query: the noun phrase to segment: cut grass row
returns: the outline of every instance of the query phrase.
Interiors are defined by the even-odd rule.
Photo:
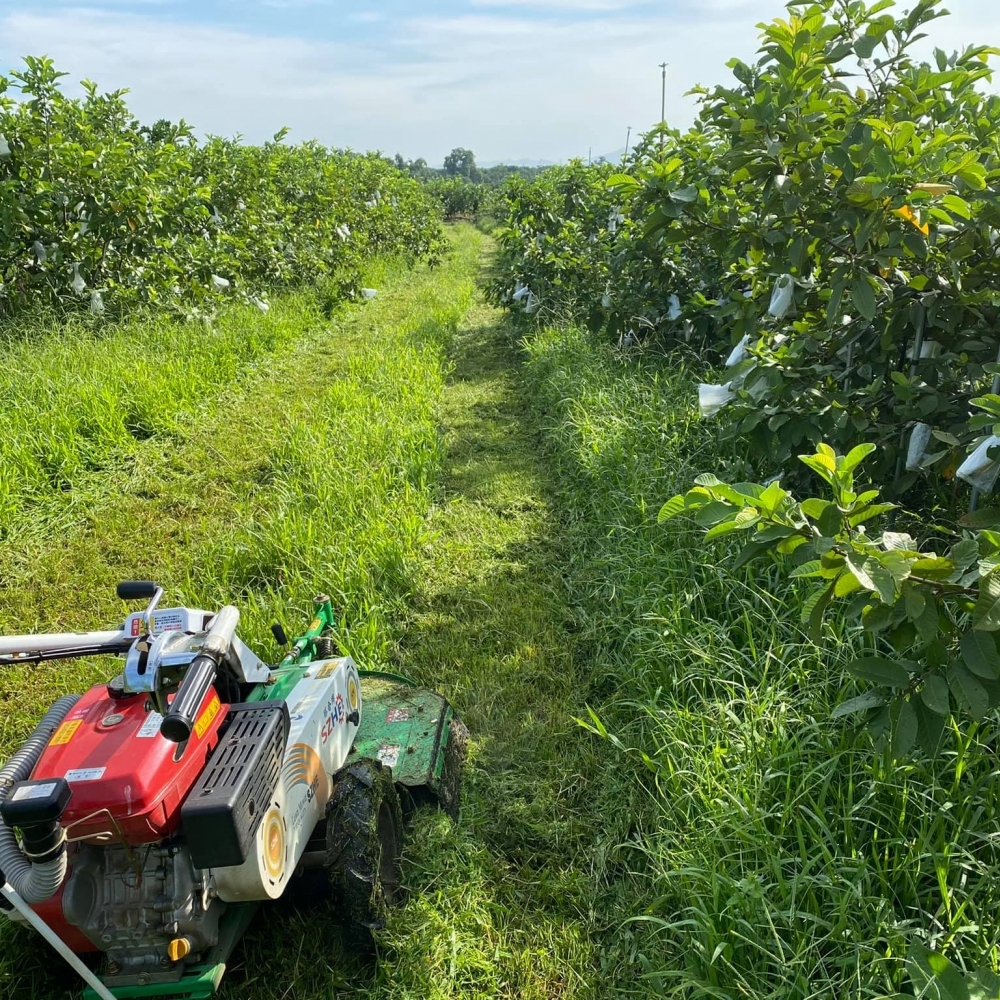
[[[347,952],[327,910],[283,905],[265,909],[234,959],[222,996],[328,998],[347,993],[358,998],[600,998],[631,988],[635,963],[633,935],[619,929],[635,905],[621,850],[635,815],[630,789],[613,773],[614,753],[577,727],[572,717],[584,713],[591,666],[575,639],[565,575],[573,560],[561,540],[552,480],[533,428],[529,393],[518,385],[518,354],[494,311],[469,304],[483,240],[469,226],[453,232],[454,254],[444,269],[397,277],[372,308],[308,328],[289,354],[261,366],[169,438],[138,443],[132,460],[85,481],[57,539],[40,530],[24,534],[3,556],[2,627],[80,627],[120,616],[112,588],[119,577],[155,575],[176,599],[209,606],[233,599],[245,610],[246,635],[267,647],[270,620],[301,620],[316,586],[330,587],[345,611],[344,645],[366,664],[390,663],[451,696],[474,732],[461,825],[431,812],[416,817],[405,858],[409,902],[394,915],[374,968]],[[10,749],[54,696],[104,678],[108,664],[97,662],[8,671],[0,677],[4,749]],[[53,998],[76,985],[30,935],[6,930],[0,945],[0,996]]]
[[[279,619],[291,629],[308,620],[311,598],[318,589],[329,589],[344,616],[343,646],[366,664],[386,664],[410,584],[412,564],[427,536],[424,520],[441,448],[434,409],[444,378],[444,351],[472,296],[481,237],[467,229],[455,235],[453,257],[445,268],[388,275],[378,300],[326,322],[307,300],[290,300],[284,313],[291,327],[285,352],[213,387],[211,399],[173,427],[171,434],[129,444],[99,471],[81,472],[66,499],[37,507],[0,553],[0,630],[6,632],[101,627],[122,618],[125,609],[113,594],[117,579],[158,578],[173,601],[212,608],[231,601],[242,609],[241,634],[267,652],[274,652],[267,626]],[[55,696],[107,679],[110,662],[92,659],[0,671],[0,756],[6,756]],[[58,997],[76,985],[31,935],[5,926],[0,932],[0,997]],[[303,942],[279,921],[269,924],[270,956],[297,954]],[[253,996],[274,996],[274,981],[265,968],[244,991]],[[312,996],[328,996],[332,983],[328,974]],[[336,943],[320,965],[334,963]]]

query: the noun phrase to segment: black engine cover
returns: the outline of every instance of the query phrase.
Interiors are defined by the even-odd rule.
[[[252,847],[254,838],[279,778],[290,726],[287,704],[283,701],[232,704],[221,731],[219,744],[208,759],[204,770],[183,804],[181,812],[182,829],[195,866],[199,869],[240,866],[244,863]]]

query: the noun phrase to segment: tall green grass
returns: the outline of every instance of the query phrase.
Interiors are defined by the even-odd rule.
[[[182,323],[165,316],[148,316],[101,327],[76,319],[46,324],[43,320],[18,325],[0,343],[0,537],[8,533],[15,521],[53,493],[71,492],[86,473],[99,472],[127,460],[139,441],[155,437],[169,439],[186,420],[209,408],[214,400],[244,375],[249,365],[280,350],[322,319],[311,295],[280,296],[266,316],[254,307],[233,305],[211,327],[195,322]]]
[[[620,781],[649,793],[630,840],[640,889],[630,917],[643,932],[642,995],[775,998],[877,997],[906,986],[902,957],[915,937],[971,966],[996,962],[1000,864],[997,842],[996,719],[951,740],[940,760],[894,763],[830,712],[853,691],[837,659],[822,658],[797,626],[799,601],[766,563],[735,573],[727,569],[726,546],[708,544],[693,526],[657,527],[656,512],[664,500],[722,462],[711,432],[695,420],[690,376],[656,362],[628,363],[584,332],[548,330],[528,340],[526,371],[561,485],[563,517],[575,553],[574,598],[585,640],[596,650],[592,697],[601,723],[590,726],[622,746]],[[840,633],[840,650],[846,659],[858,637]]]
[[[445,350],[472,293],[471,282],[421,303],[422,335],[397,322],[374,326],[334,378],[292,403],[267,436],[258,472],[260,484],[249,496],[236,498],[225,530],[209,545],[203,559],[212,567],[211,577],[191,577],[187,586],[193,599],[215,604],[236,599],[249,609],[244,629],[259,641],[265,641],[276,609],[291,615],[288,597],[308,595],[320,583],[329,590],[345,626],[338,637],[343,647],[368,664],[385,664],[411,584],[412,562],[426,537],[425,519],[442,454],[434,410],[446,376]]]
[[[494,316],[481,308],[456,336],[472,297],[482,238],[464,226],[452,233],[453,255],[442,269],[384,276],[376,302],[327,320],[307,301],[288,300],[289,342],[234,365],[235,375],[163,395],[154,435],[109,436],[104,460],[78,462],[66,494],[56,482],[22,495],[0,555],[0,631],[94,627],[121,617],[113,583],[130,575],[160,578],[172,599],[210,607],[233,600],[242,610],[241,634],[267,655],[273,619],[292,629],[305,618],[315,589],[328,588],[342,612],[341,643],[365,664],[397,666],[452,696],[474,731],[462,824],[424,814],[410,831],[405,874],[414,897],[393,917],[375,970],[356,961],[321,912],[270,907],[235,956],[224,994],[264,1000],[278,992],[318,1000],[348,992],[372,998],[839,997],[877,997],[906,987],[901,956],[915,936],[971,965],[992,959],[998,921],[994,722],[952,740],[939,762],[892,763],[829,714],[853,689],[796,627],[794,591],[764,564],[733,574],[725,552],[683,525],[656,526],[659,503],[721,460],[711,430],[694,419],[688,376],[651,358],[632,363],[580,331],[545,331],[529,341],[521,369]],[[107,678],[108,662],[88,661],[0,671],[0,756],[6,755],[55,696]],[[26,931],[0,929],[0,997],[61,997],[78,985]],[[59,521],[49,508],[74,497],[75,518]],[[40,393],[34,427],[43,427],[52,398]],[[842,633],[845,659],[857,639]]]

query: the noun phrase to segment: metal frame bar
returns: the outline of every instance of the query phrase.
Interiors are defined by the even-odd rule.
[[[0,637],[0,656],[16,656],[103,646],[131,642],[122,629],[77,633],[52,633],[33,635],[5,636]]]

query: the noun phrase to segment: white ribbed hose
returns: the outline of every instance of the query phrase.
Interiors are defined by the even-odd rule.
[[[28,904],[38,904],[53,897],[61,885],[67,872],[67,856],[64,850],[57,859],[41,863],[33,863],[23,853],[13,832],[0,818],[0,872],[17,894]],[[46,714],[26,742],[0,770],[0,805],[4,801],[13,785],[29,778],[37,762],[55,731],[80,698],[76,694],[59,699]]]

